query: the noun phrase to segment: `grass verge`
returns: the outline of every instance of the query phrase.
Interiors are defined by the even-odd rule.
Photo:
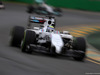
[[[100,32],[95,32],[93,33],[88,36],[87,35],[87,40],[89,43],[90,44],[99,50],[100,50]]]

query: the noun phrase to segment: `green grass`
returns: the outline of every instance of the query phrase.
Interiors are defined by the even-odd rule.
[[[100,50],[100,32],[95,32],[91,34],[87,37],[87,40],[89,43],[90,44],[99,50]]]

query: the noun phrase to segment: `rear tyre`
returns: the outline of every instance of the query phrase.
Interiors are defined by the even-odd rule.
[[[21,43],[22,38],[23,40],[24,34],[24,27],[18,26],[14,26],[16,27],[13,27],[10,34],[11,34],[10,42],[10,46],[14,46],[19,47]]]
[[[30,5],[30,6],[27,7],[27,12],[31,14],[32,13],[34,12],[34,7]]]
[[[36,35],[34,31],[26,30],[22,44],[22,49],[21,47],[22,52],[25,52],[31,54],[32,52],[32,50],[30,44],[34,44],[36,39]]]
[[[78,51],[82,51],[84,52],[80,54],[82,55],[79,54],[79,57],[72,57],[76,60],[81,61],[85,58],[86,46],[86,42],[84,38],[82,37],[77,37],[75,41],[74,40],[73,49]],[[77,55],[78,55],[78,54],[77,53]]]

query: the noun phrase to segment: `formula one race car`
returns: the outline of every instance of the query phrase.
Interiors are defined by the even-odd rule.
[[[5,7],[2,2],[1,0],[0,2],[0,9],[5,9]]]
[[[30,5],[27,7],[27,12],[30,13],[35,13],[41,15],[49,15],[62,16],[61,12],[62,14],[62,10],[60,8],[56,8],[48,5],[44,3],[42,3],[42,4],[38,6],[34,6]]]
[[[24,52],[28,53],[32,53],[33,51],[44,52],[50,53],[50,54],[55,56],[56,55],[60,55],[71,56],[76,60],[83,60],[85,57],[86,47],[86,43],[84,38],[82,37],[74,37],[67,31],[60,32],[55,30],[55,19],[56,18],[48,16],[50,17],[49,18],[45,17],[31,17],[30,15],[29,19],[29,23],[27,29],[24,30],[24,28],[19,26],[15,26],[12,31],[11,36],[11,40],[10,45],[13,46],[21,46],[21,51]],[[39,27],[33,27],[32,23],[33,25],[34,23],[38,23],[43,25],[39,25]]]

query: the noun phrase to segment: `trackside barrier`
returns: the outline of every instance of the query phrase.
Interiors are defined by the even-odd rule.
[[[92,11],[100,11],[100,0],[46,0],[46,4],[47,3],[56,7],[70,8],[73,9],[78,9]],[[34,0],[1,0],[4,1],[11,1],[20,2],[32,4],[34,3]]]

